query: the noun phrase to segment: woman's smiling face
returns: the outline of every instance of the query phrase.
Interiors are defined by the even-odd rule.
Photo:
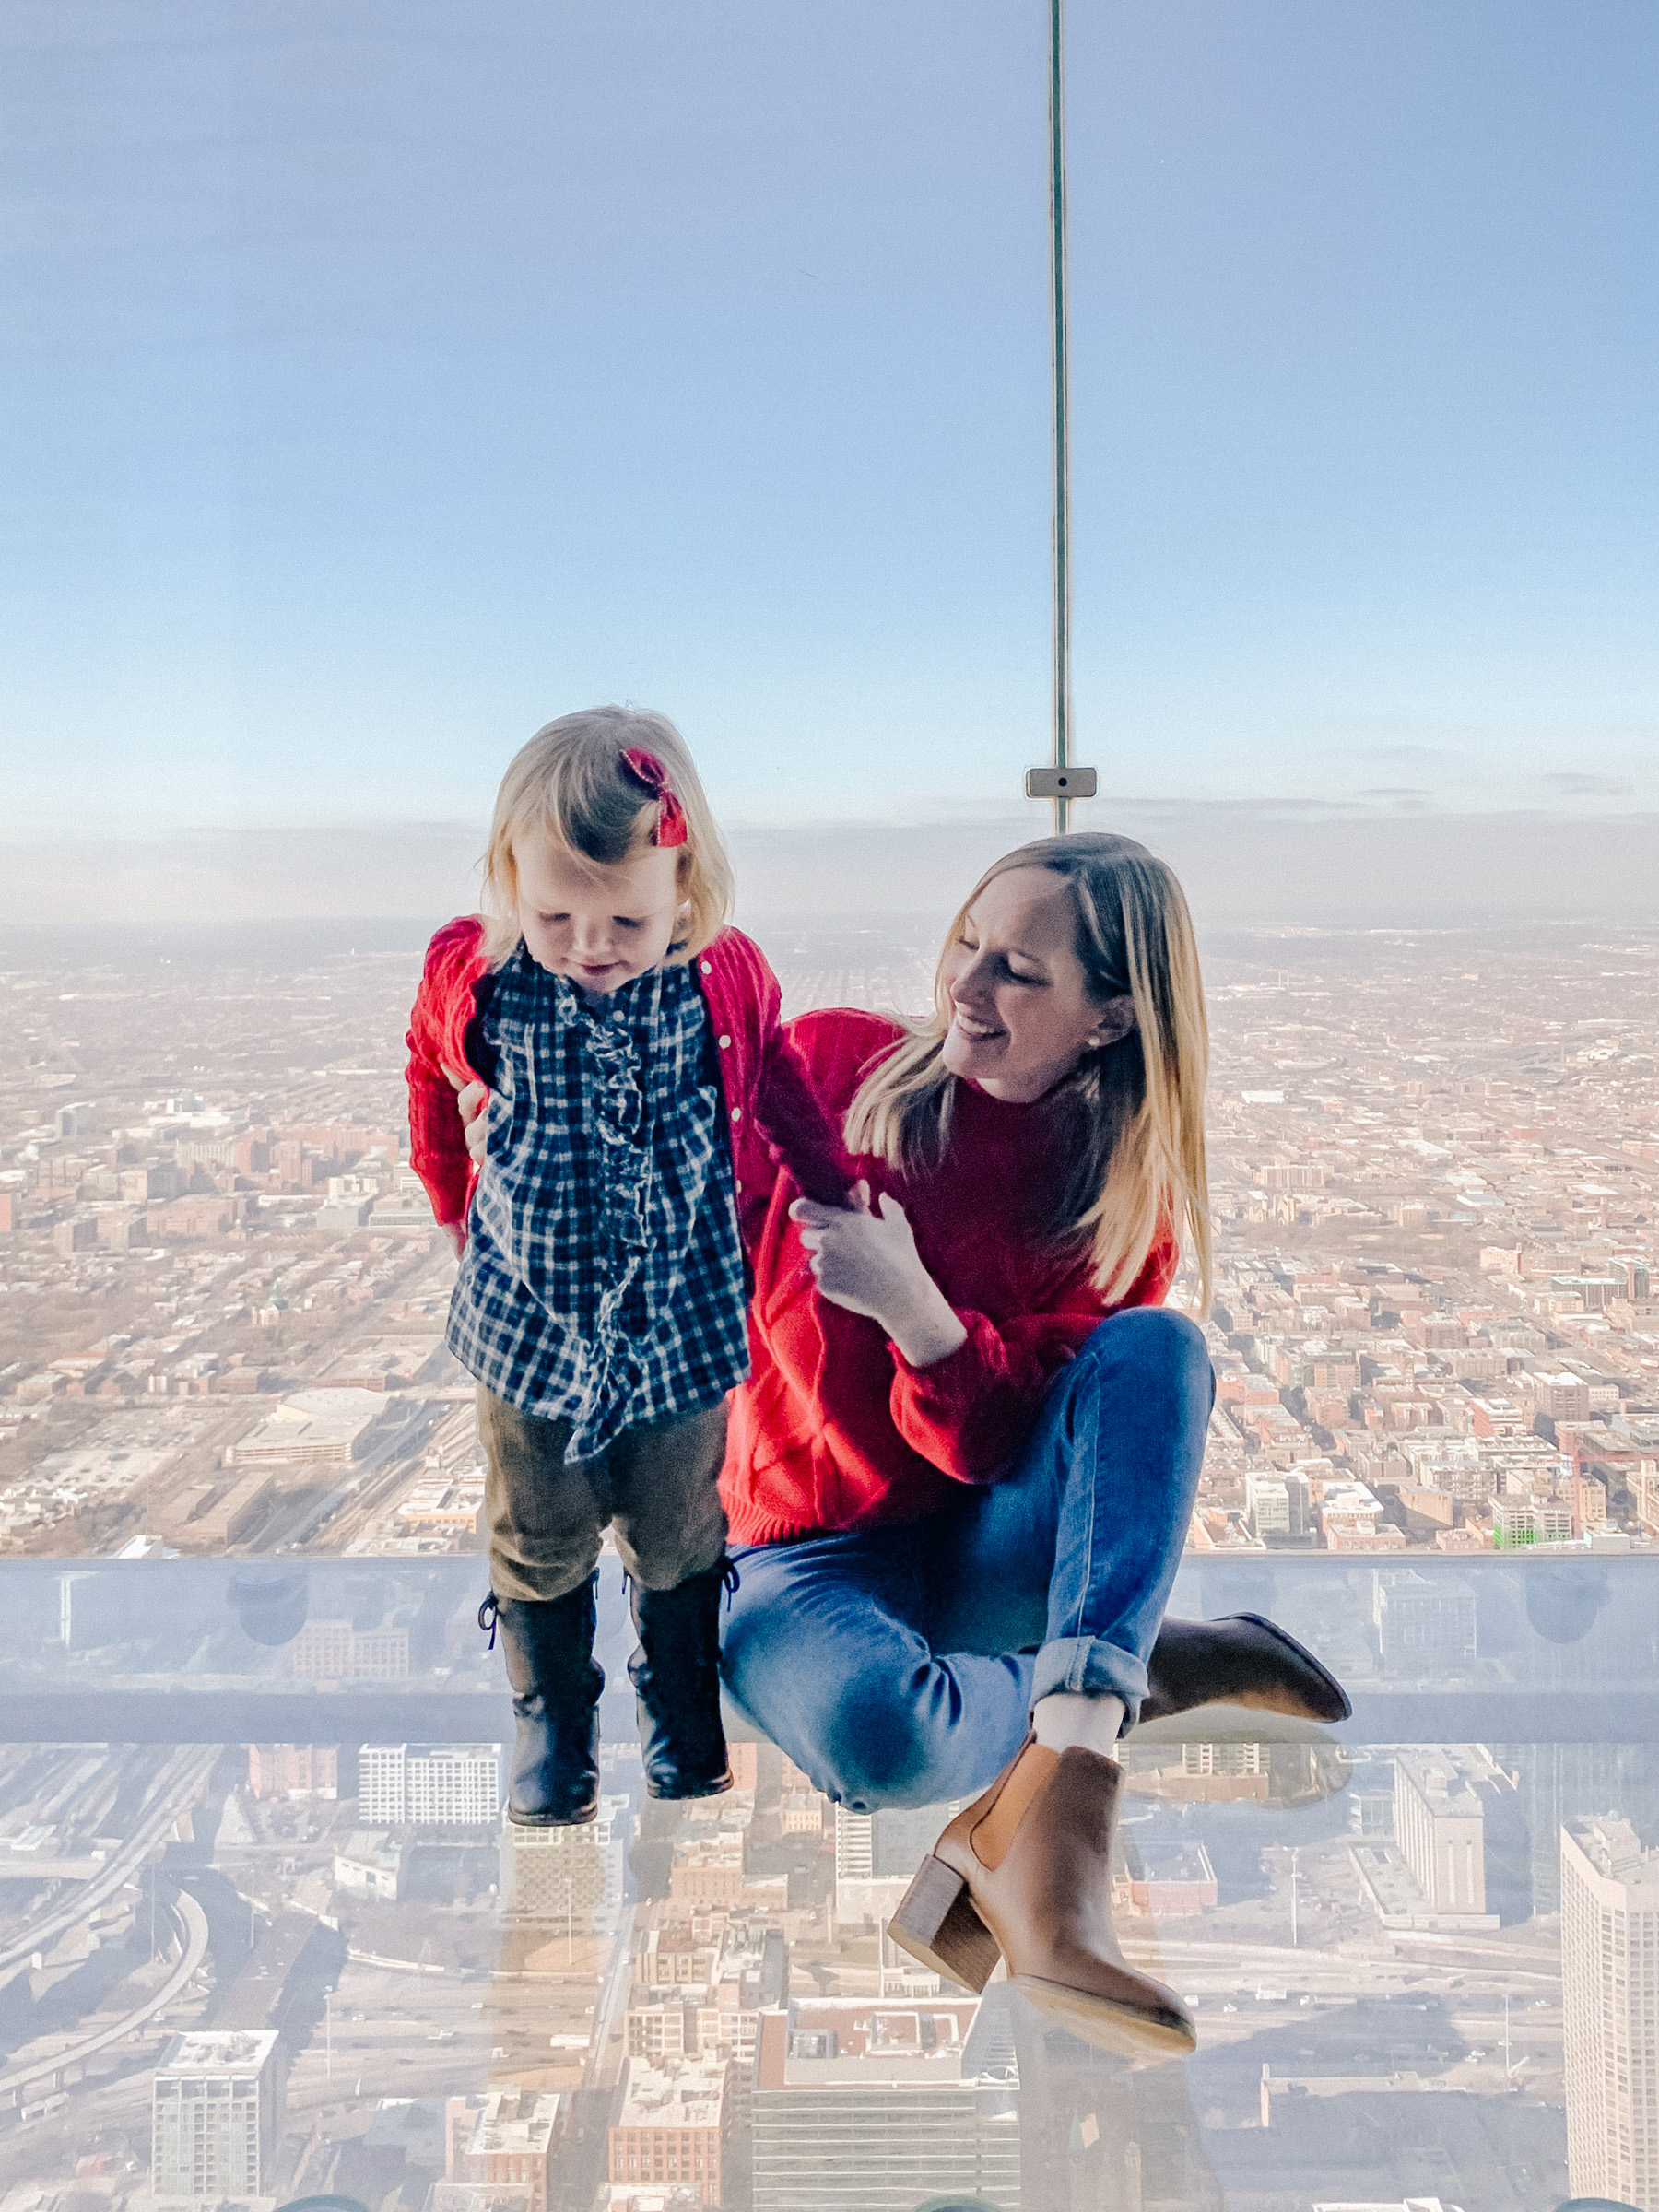
[[[1069,1076],[1087,1053],[1122,1039],[1135,1025],[1133,1000],[1126,994],[1101,1000],[1091,994],[1088,975],[1077,949],[1077,918],[1072,892],[1063,877],[1041,866],[1011,868],[993,877],[977,895],[944,959],[943,973],[951,1018],[941,1050],[946,1067],[1012,1104],[1034,1101]]]

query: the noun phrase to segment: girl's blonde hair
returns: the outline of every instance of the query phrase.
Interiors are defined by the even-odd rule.
[[[912,1175],[939,1169],[947,1154],[958,1081],[940,1058],[952,1012],[945,982],[945,959],[961,938],[970,911],[989,882],[1010,870],[1041,866],[1065,880],[1076,906],[1077,951],[1095,998],[1133,997],[1135,1027],[1117,1041],[1088,1054],[1063,1089],[1074,1104],[1077,1124],[1039,1230],[1059,1251],[1091,1250],[1097,1286],[1108,1303],[1124,1297],[1162,1234],[1183,1240],[1197,1270],[1197,1309],[1208,1310],[1212,1254],[1204,1123],[1207,1028],[1197,949],[1185,898],[1171,868],[1132,840],[1112,834],[1078,834],[1036,841],[1003,857],[987,871],[952,924],[935,978],[935,1012],[868,1073],[847,1112],[847,1147]]]
[[[735,891],[731,865],[688,749],[672,722],[660,713],[607,704],[573,712],[547,724],[523,747],[508,767],[499,790],[484,865],[485,948],[498,965],[511,957],[521,937],[515,846],[526,834],[541,831],[567,853],[609,866],[624,862],[650,842],[657,823],[658,803],[624,770],[623,752],[638,748],[657,756],[687,819],[688,841],[679,849],[679,889],[688,912],[688,925],[670,948],[670,962],[688,960],[703,950],[725,924]]]

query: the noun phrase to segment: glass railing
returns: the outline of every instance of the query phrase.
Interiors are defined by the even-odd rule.
[[[1653,2202],[1639,2157],[1659,2125],[1659,1567],[1643,1556],[1411,1558],[1408,1562],[1188,1555],[1172,1602],[1176,1613],[1269,1612],[1326,1657],[1353,1690],[1354,1718],[1327,1730],[1223,1706],[1137,1731],[1123,1748],[1132,1802],[1114,1873],[1114,1918],[1127,1954],[1184,1993],[1200,2027],[1195,2057],[1135,2071],[1050,2027],[998,1978],[979,1999],[920,1971],[884,1926],[945,1812],[838,1812],[770,1745],[736,1742],[733,1794],[677,1807],[645,1800],[624,1665],[631,1640],[616,1561],[606,1560],[599,1652],[607,1674],[601,1819],[586,1830],[515,1830],[500,1818],[511,1719],[498,1659],[477,1626],[482,1563],[470,1559],[9,1562],[0,1573],[0,2187],[234,2202],[332,2194],[377,2211],[909,2212],[924,2204],[1029,2211],[1331,2205],[1554,2207],[1572,2191]]]

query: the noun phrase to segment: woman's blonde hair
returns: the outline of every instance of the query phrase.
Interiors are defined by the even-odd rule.
[[[498,794],[484,865],[485,948],[498,964],[510,958],[521,938],[515,845],[528,833],[544,832],[563,851],[607,866],[626,861],[649,843],[657,825],[659,805],[623,767],[622,754],[634,748],[656,755],[685,815],[688,835],[679,851],[679,892],[688,911],[688,924],[671,947],[670,961],[694,959],[724,927],[735,888],[731,865],[688,747],[674,724],[660,713],[608,704],[575,712],[549,723],[533,735],[509,764]]]
[[[1135,1026],[1126,1036],[1087,1055],[1061,1090],[1075,1107],[1076,1125],[1039,1231],[1058,1250],[1091,1250],[1096,1284],[1108,1303],[1126,1295],[1161,1235],[1182,1239],[1197,1270],[1197,1308],[1207,1311],[1213,1270],[1204,1121],[1207,1028],[1197,949],[1185,898],[1171,868],[1132,840],[1112,834],[1078,834],[1036,841],[1001,858],[982,877],[951,925],[935,979],[935,1011],[868,1073],[847,1112],[847,1147],[913,1175],[939,1169],[947,1154],[958,1082],[940,1057],[952,1014],[945,981],[945,962],[987,883],[1013,869],[1041,867],[1065,879],[1075,903],[1077,951],[1096,999],[1132,996]]]

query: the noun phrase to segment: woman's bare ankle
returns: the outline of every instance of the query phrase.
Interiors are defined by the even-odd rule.
[[[1125,1712],[1124,1702],[1113,1695],[1055,1691],[1040,1700],[1032,1710],[1032,1727],[1039,1745],[1057,1752],[1077,1746],[1113,1759]]]

